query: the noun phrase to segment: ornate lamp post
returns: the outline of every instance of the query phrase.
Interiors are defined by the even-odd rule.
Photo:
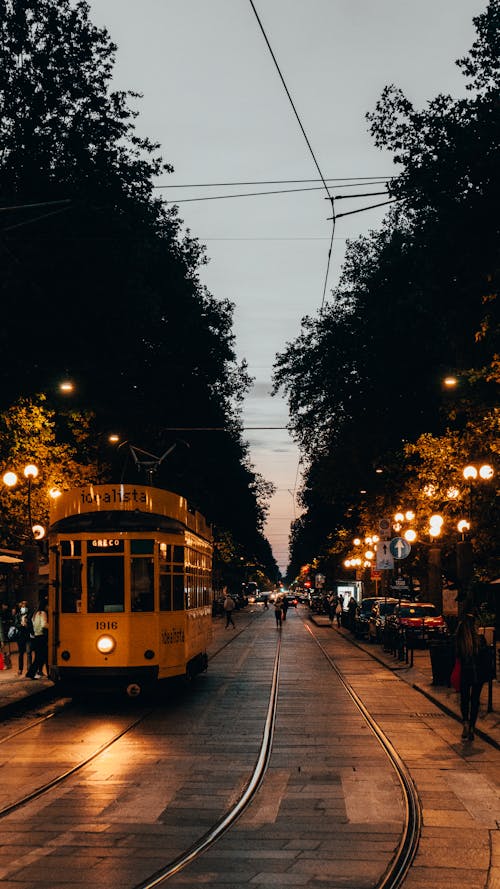
[[[33,526],[32,511],[32,481],[38,477],[39,472],[38,467],[30,463],[24,467],[23,474],[28,483],[27,496],[27,541],[23,546],[22,552],[24,579],[24,597],[34,605],[38,597],[38,581],[39,551],[35,541],[44,537],[44,528],[40,525]],[[18,484],[18,475],[12,471],[7,471],[3,476],[3,482],[7,487],[12,488]]]

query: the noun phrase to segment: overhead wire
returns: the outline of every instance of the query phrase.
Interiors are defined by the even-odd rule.
[[[38,203],[17,204],[5,206],[0,206],[0,212],[4,212],[13,210],[30,209],[40,207],[57,205],[62,204],[69,204],[71,201],[71,199],[58,199],[60,200],[37,202]]]
[[[329,272],[334,238],[336,219],[334,201],[319,164],[293,100],[263,25],[255,6],[253,0],[248,0],[251,6],[263,36],[272,58],[281,81],[313,160],[329,199],[332,209],[332,227],[323,292],[321,307],[322,312],[324,304]]]
[[[265,191],[230,194],[210,195],[187,198],[183,198],[165,201],[166,204],[179,204],[189,202],[197,202],[238,198],[264,196],[282,194],[287,194],[323,190],[323,186],[312,186],[314,187],[295,188]],[[386,194],[387,190],[380,192],[376,192],[335,196],[335,198],[329,196],[330,200],[354,199],[364,197]]]
[[[68,205],[53,211],[32,218],[18,223],[10,226],[5,227],[0,230],[0,234],[6,232],[14,230],[31,224],[43,219],[65,212],[72,207],[69,203]]]
[[[241,181],[218,182],[206,183],[177,183],[160,184],[153,186],[154,189],[179,188],[230,187],[265,185],[290,184],[300,184],[311,183],[321,181],[318,179],[279,179],[277,180],[263,180]],[[389,176],[351,176],[347,177],[326,177],[326,182],[339,182],[352,184],[353,187],[357,185],[372,184],[380,184],[388,181],[393,177]]]

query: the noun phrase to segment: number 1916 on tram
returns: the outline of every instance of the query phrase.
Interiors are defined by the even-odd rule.
[[[201,513],[191,511],[185,499],[176,494],[149,486],[119,484],[90,486],[64,492],[52,502],[49,533],[50,571],[49,598],[49,659],[51,678],[72,692],[124,691],[132,698],[155,686],[159,680],[183,676],[190,678],[207,668],[207,648],[212,634],[212,534]]]

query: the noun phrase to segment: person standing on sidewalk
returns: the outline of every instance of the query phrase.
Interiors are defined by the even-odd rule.
[[[26,675],[32,679],[38,679],[42,678],[44,665],[48,670],[48,622],[47,605],[46,600],[42,599],[32,617],[33,634],[34,642],[34,660]]]
[[[235,602],[231,595],[228,592],[224,600],[223,606],[226,617],[226,623],[225,628],[227,629],[231,624],[234,629],[235,627],[232,614],[235,608]]]
[[[22,600],[17,607],[14,617],[14,626],[17,632],[15,639],[18,650],[18,675],[23,676],[25,656],[26,656],[26,671],[30,670],[32,660],[33,629],[29,613],[27,600]]]
[[[482,686],[489,677],[489,653],[484,636],[477,633],[474,614],[468,611],[459,623],[456,634],[456,653],[460,663],[460,704],[463,723],[462,740],[473,740],[476,721],[478,713]]]
[[[10,638],[9,631],[12,625],[12,619],[10,610],[8,604],[3,601],[0,606],[0,645],[3,662],[2,669],[10,669],[12,665],[11,660]]]

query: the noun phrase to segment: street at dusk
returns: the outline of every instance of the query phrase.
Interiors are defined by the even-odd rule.
[[[0,5],[0,232],[2,305],[0,395],[0,738],[2,749],[0,879],[5,889],[152,889],[163,885],[224,889],[456,889],[496,889],[500,884],[499,714],[500,624],[500,365],[499,316],[500,0],[382,0],[182,0],[4,0]]]

